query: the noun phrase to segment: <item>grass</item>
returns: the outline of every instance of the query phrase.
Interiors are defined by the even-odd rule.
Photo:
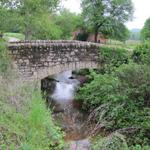
[[[61,132],[59,127],[55,125],[54,121],[51,114],[51,111],[46,107],[45,102],[42,98],[41,92],[37,88],[36,83],[24,83],[17,73],[17,70],[13,69],[11,64],[8,64],[7,69],[0,71],[0,150],[18,150],[16,149],[23,150],[63,150],[63,133]],[[0,69],[7,65],[4,64],[5,59],[7,59],[7,53],[3,52],[7,50],[3,41],[0,41],[0,59],[4,58],[3,61],[0,61]]]
[[[19,33],[4,33],[4,37],[6,40],[10,37],[16,38],[22,40],[26,39],[25,38],[25,36],[23,34]]]
[[[28,111],[25,113],[16,112],[11,105],[7,105],[6,103],[2,102],[1,101],[0,105],[2,108],[0,112],[0,123],[1,138],[0,147],[2,149],[10,149],[14,150],[18,149],[23,150],[53,150],[58,149],[56,150],[61,150],[63,146],[63,137],[61,133],[59,128],[55,125],[51,116],[51,112],[47,109],[44,102],[41,97],[40,92],[36,91],[35,90],[32,94],[31,102],[27,105],[24,107],[28,107]]]
[[[108,40],[108,41],[104,46],[115,48],[123,48],[128,50],[131,51],[138,45],[141,43],[140,41],[128,40],[126,42],[122,42],[115,40]]]

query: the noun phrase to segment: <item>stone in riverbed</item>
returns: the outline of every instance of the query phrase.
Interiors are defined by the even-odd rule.
[[[71,142],[69,150],[90,150],[90,143],[89,139],[83,139],[85,140],[73,141]]]

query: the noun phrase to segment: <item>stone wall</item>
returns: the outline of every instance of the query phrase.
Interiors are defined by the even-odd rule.
[[[37,79],[41,79],[53,74],[68,70],[72,70],[84,68],[97,68],[99,64],[99,46],[96,44],[85,42],[60,40],[54,41],[47,40],[45,41],[38,40],[36,41],[27,41],[13,42],[9,43],[8,47],[9,49],[9,53],[12,58],[17,66],[24,77],[28,78]]]

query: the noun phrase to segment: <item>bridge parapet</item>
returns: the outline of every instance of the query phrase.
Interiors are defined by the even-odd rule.
[[[43,41],[41,40],[38,40],[34,41],[27,41],[11,42],[8,47],[10,51],[9,51],[12,58],[17,65],[20,71],[24,77],[29,78],[37,79],[41,79],[49,75],[55,74],[64,71],[68,70],[72,70],[84,68],[97,68],[99,64],[99,45],[92,43],[87,42],[71,41],[63,40],[51,41],[47,40]]]

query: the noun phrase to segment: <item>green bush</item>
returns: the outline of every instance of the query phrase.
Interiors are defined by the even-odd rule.
[[[82,106],[83,110],[97,110],[95,119],[105,125],[106,129],[116,130],[124,128],[127,129],[131,127],[139,129],[135,134],[131,135],[130,143],[143,143],[148,139],[144,138],[146,132],[149,132],[150,126],[150,88],[150,70],[149,66],[144,65],[130,64],[127,65],[122,65],[111,74],[97,74],[93,73],[94,79],[91,83],[87,84],[83,87],[80,88],[76,95],[76,99],[82,102]]]
[[[134,62],[138,63],[139,64],[145,64],[150,65],[150,44],[148,40],[147,42],[145,42],[142,44],[137,46],[133,52],[132,58]]]
[[[143,29],[141,31],[141,39],[144,40],[150,40],[150,18],[149,18],[145,21]]]
[[[43,39],[41,40],[49,39],[53,40],[60,39],[61,35],[62,35],[62,31],[60,27],[61,26],[56,25],[53,19],[53,18],[48,15],[44,15],[40,16],[40,18],[38,17],[39,18],[35,18],[34,24],[33,27],[34,25],[34,30],[32,34],[32,39]]]
[[[106,72],[110,73],[111,72],[116,68],[123,64],[128,64],[129,60],[129,52],[127,50],[120,48],[115,48],[105,47],[101,47],[100,52],[100,59],[103,66],[104,66],[102,70],[105,74]]]
[[[150,146],[144,146],[137,145],[130,147],[130,149],[128,150],[150,150]]]
[[[120,134],[116,132],[114,133],[113,133],[105,137],[101,137],[99,136],[95,138],[92,142],[92,150],[150,150],[150,146],[144,146],[138,145],[130,146],[130,148],[127,144],[126,137],[121,134]]]
[[[118,133],[114,133],[108,136],[109,137],[105,137],[97,138],[92,144],[92,150],[129,150],[129,149],[124,136]]]

